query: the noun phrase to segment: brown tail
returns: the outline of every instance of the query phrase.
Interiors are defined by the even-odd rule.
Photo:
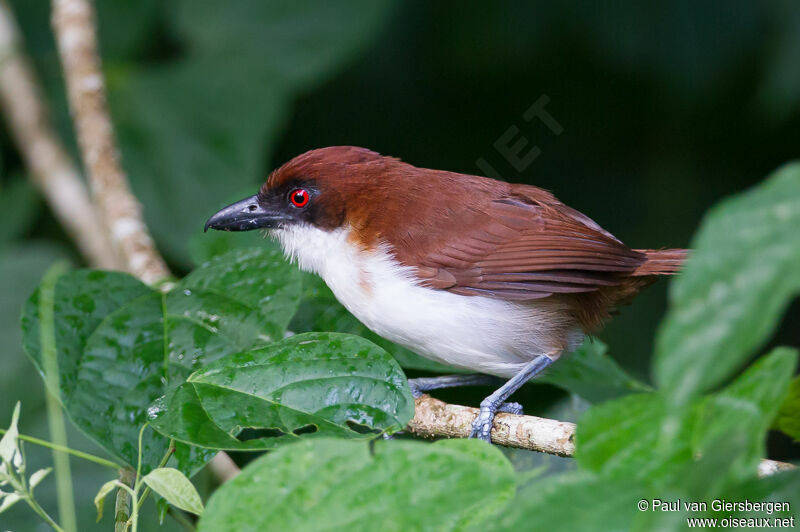
[[[683,249],[665,249],[661,250],[635,250],[646,255],[647,260],[638,267],[632,274],[632,276],[671,275],[678,272],[688,255],[689,250]]]

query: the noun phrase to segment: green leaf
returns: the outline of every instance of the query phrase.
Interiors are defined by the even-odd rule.
[[[29,479],[29,488],[32,494],[34,488],[43,481],[52,470],[52,467],[47,468],[39,469],[32,474]]]
[[[59,390],[64,406],[73,422],[114,456],[133,466],[138,460],[137,436],[139,428],[147,420],[147,410],[155,399],[178,386],[195,370],[216,359],[282,338],[288,312],[297,301],[300,287],[295,272],[268,251],[253,250],[247,253],[236,253],[205,264],[166,294],[151,289],[126,274],[95,271],[79,271],[62,276],[55,286],[55,332],[61,378]],[[25,306],[22,319],[26,352],[42,372],[38,336],[37,291]],[[150,431],[143,439],[142,457],[145,471],[159,463],[168,446],[168,440]],[[194,471],[211,456],[208,451],[190,450],[180,445],[175,454],[180,468],[188,472]],[[270,313],[274,301],[277,310]]]
[[[663,513],[641,512],[636,505],[641,499],[650,500],[651,491],[645,484],[631,479],[611,479],[582,472],[575,472],[548,478],[530,484],[519,491],[516,498],[509,506],[509,511],[501,514],[489,529],[499,531],[513,530],[592,531],[604,532],[612,530],[668,530],[679,529],[682,517]],[[652,495],[664,498],[665,493]]]
[[[565,356],[563,360],[549,368],[545,374],[537,378],[536,382],[553,384],[579,396],[592,403],[597,403],[633,393],[651,391],[650,387],[627,374],[607,353],[607,346],[597,339],[587,339],[581,347]]]
[[[368,444],[335,440],[307,440],[283,448],[253,461],[237,477],[225,484],[213,494],[198,525],[198,531],[266,531],[339,529],[356,530],[459,530],[484,524],[490,516],[502,509],[514,494],[515,482],[512,467],[497,448],[475,440],[448,440],[429,444],[411,441],[377,441],[372,454]]]
[[[302,280],[300,272],[285,261],[281,252],[273,247],[266,246],[262,248],[235,249],[207,261],[180,282],[180,289],[197,290],[217,293],[247,305],[258,312],[268,308],[269,316],[265,316],[265,321],[278,327],[280,333],[285,329],[298,307]],[[251,275],[257,271],[260,275]]]
[[[758,462],[765,454],[765,434],[788,390],[788,384],[797,362],[797,354],[794,350],[779,348],[758,361],[728,387],[715,395],[697,399],[688,405],[674,405],[661,393],[633,395],[594,407],[581,418],[576,435],[576,458],[581,466],[608,476],[645,479],[649,482],[683,487],[698,495],[705,495],[732,483],[755,476]]]
[[[277,242],[259,231],[231,232],[218,231],[202,232],[202,228],[198,228],[197,232],[192,236],[189,242],[189,252],[191,260],[196,266],[209,261],[218,256],[233,250],[265,247],[281,252],[280,247]],[[241,192],[230,195],[227,204],[231,203],[253,193],[251,189],[245,189]],[[226,204],[224,200],[221,204]]]
[[[743,480],[752,477],[760,460],[766,456],[765,435],[788,393],[791,378],[797,367],[798,354],[796,350],[787,348],[776,348],[769,354],[759,359],[728,387],[710,397],[703,403],[693,441],[693,455],[703,457],[712,457],[725,448],[736,448],[738,452],[735,459],[724,461],[725,477]],[[714,478],[710,470],[707,478]]]
[[[789,471],[785,471],[763,478],[750,479],[727,490],[724,494],[724,498],[729,501],[771,501],[789,503],[789,511],[780,510],[772,513],[770,517],[781,517],[788,518],[796,515],[796,508],[800,507],[800,468]],[[725,517],[732,514],[738,517],[751,516],[767,517],[766,512],[743,512],[736,511],[723,513],[718,517]]]
[[[12,506],[22,499],[21,495],[14,493],[9,493],[5,495],[0,500],[0,514],[7,510]]]
[[[193,513],[197,515],[201,515],[203,511],[203,506],[202,501],[194,486],[184,474],[176,469],[163,467],[155,469],[145,476],[143,480],[152,490],[162,496],[172,505],[182,510]]]
[[[117,480],[112,480],[103,484],[100,489],[97,493],[94,499],[94,503],[97,510],[97,515],[96,522],[100,522],[102,518],[104,507],[105,499],[108,494],[113,490],[118,487],[119,481]]]
[[[414,402],[402,371],[387,353],[364,339],[340,333],[308,333],[294,336],[258,349],[229,355],[193,373],[185,384],[155,403],[151,411],[151,425],[169,437],[204,447],[222,449],[264,449],[303,437],[335,436],[353,438],[372,438],[375,432],[392,432],[402,429],[412,417]],[[273,435],[247,440],[235,438],[244,428],[269,430]]]
[[[21,406],[20,402],[17,402],[14,409],[9,427],[3,436],[0,440],[0,459],[10,465],[13,464],[15,456],[19,453],[18,440],[18,422]]]
[[[622,476],[653,479],[668,475],[673,464],[688,462],[692,459],[690,439],[693,426],[692,410],[686,409],[675,412],[677,419],[670,426],[666,436],[662,434],[662,422],[667,418],[670,409],[661,394],[652,393],[631,395],[593,407],[580,419],[576,433],[576,458],[581,467],[610,476]]]
[[[769,338],[787,304],[800,290],[800,188],[800,163],[793,163],[778,170],[763,183],[747,192],[722,202],[708,214],[693,242],[694,251],[681,275],[676,278],[671,288],[669,313],[657,336],[655,364],[655,379],[676,401],[684,401],[723,382]]]
[[[800,440],[800,377],[797,377],[791,382],[788,393],[777,415],[774,425],[777,429],[782,431],[796,440]]]

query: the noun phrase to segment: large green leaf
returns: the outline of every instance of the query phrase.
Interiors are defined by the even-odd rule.
[[[800,289],[800,198],[800,163],[793,163],[778,170],[760,185],[715,207],[706,218],[693,243],[694,250],[682,274],[672,284],[670,311],[658,334],[655,367],[656,382],[676,400],[683,401],[724,381],[767,340],[779,322],[782,311]]]
[[[724,486],[754,476],[758,462],[765,454],[764,444],[765,434],[788,391],[789,382],[797,362],[797,352],[780,347],[757,362],[732,384],[717,394],[696,400],[688,405],[675,405],[662,393],[639,394],[606,403],[589,410],[580,421],[576,436],[576,456],[581,466],[609,476],[645,479],[649,482],[682,487],[697,494],[706,494]]]
[[[245,249],[264,246],[280,251],[279,244],[260,231],[232,232],[217,231],[203,232],[200,226],[189,240],[189,254],[194,265],[199,265],[208,261],[219,255],[226,253],[234,249]],[[252,188],[229,196],[223,203],[232,203],[252,193]]]
[[[193,373],[186,383],[155,403],[151,411],[151,422],[156,429],[175,439],[209,448],[228,449],[266,449],[304,436],[311,437],[335,436],[353,438],[371,438],[376,431],[393,432],[402,429],[413,416],[414,402],[404,376],[396,362],[384,351],[362,338],[338,333],[307,333],[294,336],[258,349],[229,355]],[[235,438],[244,428],[268,430],[270,435],[244,440]]]
[[[264,309],[268,314],[265,318],[265,323],[277,325],[281,331],[285,329],[298,308],[302,282],[302,275],[286,263],[281,252],[277,248],[264,246],[259,248],[235,249],[209,260],[196,269],[181,281],[179,288],[185,290],[200,290],[204,292],[213,292],[245,304],[260,313]]]
[[[262,457],[248,465],[239,476],[225,484],[213,494],[198,525],[198,531],[210,531],[361,530],[403,531],[408,530],[459,530],[484,524],[491,515],[503,508],[514,494],[515,480],[511,466],[498,449],[475,440],[449,440],[428,444],[410,441],[376,442],[372,453],[368,444],[336,440],[311,440],[291,445]]]
[[[673,490],[655,489],[644,481],[627,478],[611,478],[579,472],[535,482],[521,489],[508,510],[489,528],[497,531],[539,529],[590,532],[606,532],[610,530],[648,532],[653,530],[668,531],[687,530],[687,518],[715,517],[719,519],[728,517],[745,518],[789,518],[800,500],[800,471],[792,471],[761,479],[751,478],[746,482],[716,493],[710,497],[696,497],[679,489]],[[748,500],[752,502],[789,502],[791,511],[727,511],[714,513],[711,509],[711,499],[741,502]],[[689,511],[685,505],[696,501],[705,502],[708,511]],[[663,511],[664,503],[678,501],[678,509]],[[655,508],[652,502],[657,499],[663,503]],[[641,511],[638,504],[646,504]]]
[[[789,511],[777,510],[768,515],[765,511],[758,512],[749,511],[718,512],[717,517],[725,517],[731,514],[738,517],[749,517],[753,516],[766,517],[776,517],[789,518],[797,515],[796,509],[800,506],[800,469],[785,471],[762,478],[748,480],[725,491],[724,499],[731,501],[769,501],[789,504]]]
[[[729,386],[710,397],[703,403],[693,441],[693,451],[695,456],[710,458],[721,449],[735,447],[739,451],[735,460],[724,462],[726,475],[735,481],[751,478],[761,459],[766,457],[766,433],[788,395],[791,379],[797,368],[798,356],[797,350],[788,348],[776,348],[769,354],[759,359]],[[714,472],[708,471],[709,477]]]
[[[60,374],[59,390],[55,390],[75,424],[118,459],[136,466],[138,429],[147,419],[147,409],[155,399],[179,385],[196,369],[227,354],[239,352],[281,338],[293,296],[296,305],[299,287],[295,271],[266,252],[260,255],[254,251],[248,254],[236,252],[227,257],[230,266],[227,270],[219,265],[226,257],[207,263],[167,293],[153,290],[126,274],[100,271],[78,271],[59,277],[55,289],[55,334]],[[39,297],[37,290],[26,305],[23,314],[24,347],[41,374],[38,313]],[[148,430],[143,441],[142,456],[146,471],[157,464],[167,449],[167,439]],[[208,452],[194,453],[180,447],[174,456],[183,459],[179,466],[186,471],[192,471],[210,456]],[[277,312],[269,312],[271,299],[277,303]]]
[[[520,490],[508,511],[498,516],[488,529],[497,531],[518,530],[532,530],[597,532],[640,530],[677,530],[686,523],[681,516],[663,512],[640,512],[636,504],[643,499],[648,501],[657,496],[665,499],[666,493],[654,493],[644,483],[628,479],[612,479],[590,474],[584,471],[564,474],[534,482]]]

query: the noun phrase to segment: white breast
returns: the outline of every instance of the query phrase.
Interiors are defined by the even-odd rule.
[[[273,231],[286,253],[303,270],[319,274],[342,304],[365,325],[378,334],[425,357],[455,367],[506,377],[511,377],[535,356],[564,349],[564,327],[570,327],[567,341],[569,349],[574,349],[582,340],[582,332],[565,323],[567,314],[556,301],[540,300],[524,304],[477,296],[464,296],[420,286],[413,276],[413,269],[400,265],[394,258],[388,245],[365,253],[348,240],[348,229],[325,231],[306,225]]]

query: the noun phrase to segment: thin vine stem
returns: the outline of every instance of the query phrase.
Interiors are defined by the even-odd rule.
[[[158,466],[158,468],[164,467],[175,450],[175,440],[171,438],[168,449]],[[151,491],[150,487],[146,486],[141,496],[137,502],[137,510],[141,508],[145,500]]]
[[[115,470],[119,469],[120,465],[106,459],[87,453],[64,446],[59,445],[52,442],[23,434],[19,434],[18,439],[37,445],[61,452],[67,453],[74,456]],[[0,436],[8,432],[4,429],[0,429]]]
[[[48,525],[58,532],[65,532],[63,528],[57,524],[53,518],[42,508],[34,498],[29,495],[24,498],[28,505],[32,508],[34,512],[42,518]]]

